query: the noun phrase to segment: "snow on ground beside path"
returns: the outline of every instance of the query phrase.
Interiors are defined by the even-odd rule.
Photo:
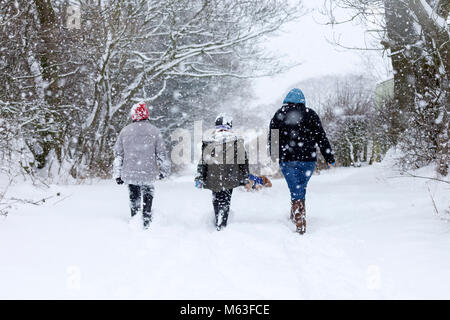
[[[194,189],[191,175],[157,183],[154,205],[154,220],[149,231],[142,231],[139,218],[130,222],[126,187],[106,181],[90,185],[52,186],[45,194],[62,193],[60,199],[51,199],[43,206],[17,205],[6,218],[0,218],[0,298],[76,298],[217,299],[235,299],[388,298],[450,298],[450,222],[435,215],[430,193],[434,195],[439,210],[448,210],[450,198],[447,186],[422,179],[394,178],[398,174],[380,164],[372,167],[334,169],[312,177],[307,194],[308,229],[304,237],[295,233],[288,219],[289,193],[284,180],[275,180],[273,188],[253,193],[236,190],[232,200],[232,212],[228,228],[220,233],[214,230],[210,191]],[[9,191],[9,195],[38,199],[43,192],[25,184],[18,184]]]

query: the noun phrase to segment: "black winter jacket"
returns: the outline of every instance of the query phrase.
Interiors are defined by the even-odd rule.
[[[271,156],[274,157],[275,153],[271,149],[278,147],[279,152],[278,157],[280,162],[297,161],[317,161],[317,151],[316,146],[318,146],[327,163],[334,163],[334,159],[331,147],[321,123],[319,117],[316,112],[311,109],[306,107],[302,104],[285,104],[275,114],[270,123],[269,145]],[[278,129],[279,139],[279,146],[277,140],[272,130]]]
[[[244,145],[244,141],[228,131],[215,133],[211,139],[207,141],[203,141],[202,150],[202,157],[197,168],[197,174],[195,180],[202,183],[205,189],[209,189],[213,191],[217,192],[242,186],[248,183],[249,175],[249,163],[247,154]]]

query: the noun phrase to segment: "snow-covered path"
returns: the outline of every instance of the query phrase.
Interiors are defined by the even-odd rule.
[[[436,186],[425,180],[406,178],[391,179],[394,173],[378,165],[371,167],[334,169],[312,177],[307,194],[308,229],[304,236],[295,234],[288,220],[289,194],[284,180],[276,180],[272,189],[250,194],[236,189],[232,201],[232,213],[227,230],[218,233],[214,228],[210,192],[193,188],[192,177],[181,177],[158,183],[154,204],[154,221],[149,231],[140,230],[140,221],[129,222],[126,188],[109,182],[79,186],[53,186],[45,193],[50,194],[59,191],[68,198],[57,203],[50,201],[43,207],[19,206],[5,219],[0,219],[0,298],[72,298],[235,299],[375,298],[450,298],[450,224],[433,215],[433,207],[427,188]],[[31,198],[36,196],[36,191],[26,185],[17,185],[9,192]],[[441,193],[440,203],[448,207],[450,199]]]

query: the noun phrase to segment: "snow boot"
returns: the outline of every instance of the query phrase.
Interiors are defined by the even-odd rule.
[[[289,218],[292,223],[295,224],[296,224],[295,219],[295,214],[299,209],[301,200],[291,200],[291,205],[290,218]]]
[[[224,207],[226,208],[218,208],[217,213],[215,216],[215,220],[216,230],[219,231],[223,230],[227,225],[228,215],[229,211],[229,207]]]
[[[134,208],[132,207],[130,211],[131,211],[131,217],[133,218],[139,211],[139,209],[138,208]]]
[[[214,213],[215,217],[215,225],[218,231],[220,230],[219,212],[219,207],[217,202],[213,202]]]
[[[224,190],[219,192],[213,192],[213,205],[215,216],[215,223],[217,231],[224,229],[227,225],[228,217],[230,210],[230,204],[232,192],[232,189],[228,190]]]
[[[218,231],[222,230],[224,226],[223,221],[224,213],[222,209],[218,209],[218,211],[216,215],[215,216],[216,227],[217,231]]]
[[[291,214],[290,218],[296,226],[296,231],[300,234],[304,234],[306,231],[306,215],[305,200],[293,200],[292,203],[291,210]]]
[[[148,229],[151,222],[152,222],[152,218],[151,214],[147,213],[144,212],[143,215],[143,223],[144,229]]]
[[[152,218],[144,218],[144,229],[148,229],[150,226],[151,221],[152,223]]]
[[[150,224],[152,221],[152,206],[153,198],[152,189],[146,187],[146,188],[142,189],[144,190],[143,197],[143,219],[144,229],[148,229]]]

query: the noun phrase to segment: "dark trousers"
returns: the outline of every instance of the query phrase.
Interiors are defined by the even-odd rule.
[[[142,208],[143,216],[144,220],[151,220],[151,215],[154,187],[150,186],[142,185],[144,186],[137,185],[133,185],[129,184],[129,191],[131,214],[132,217],[137,214],[137,213],[141,208],[141,201],[142,203]]]
[[[213,197],[213,205],[215,214],[216,222],[216,227],[226,227],[230,209],[231,199],[233,189],[227,189],[222,191],[212,193]]]

